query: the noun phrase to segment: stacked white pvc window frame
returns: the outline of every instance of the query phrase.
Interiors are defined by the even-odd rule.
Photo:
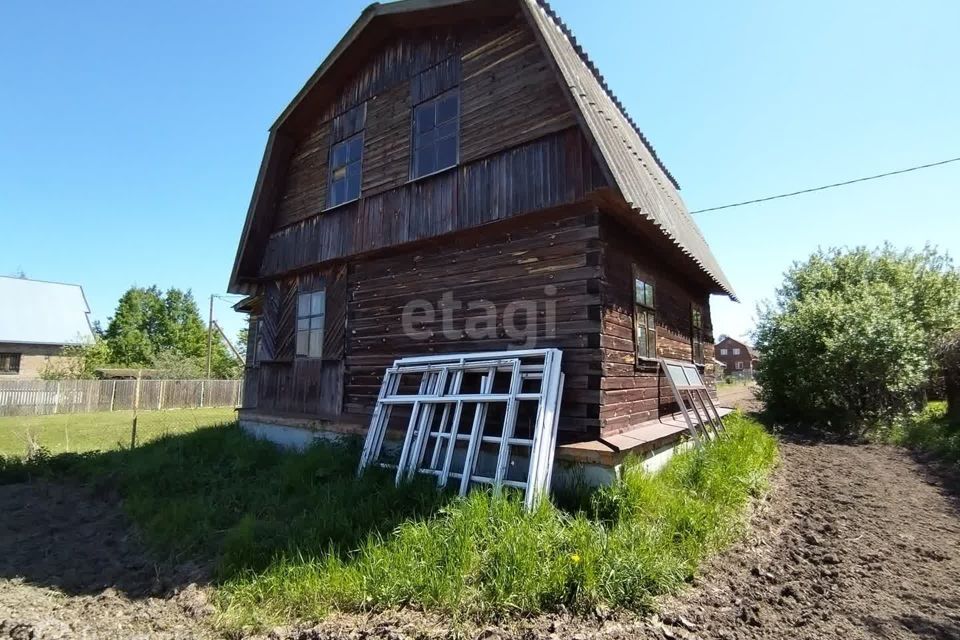
[[[689,431],[697,445],[701,444],[701,436],[708,439],[712,436],[717,438],[725,427],[696,364],[688,362],[665,359],[660,359],[660,364],[686,422]],[[692,419],[691,414],[695,417],[696,421]]]
[[[456,482],[462,496],[474,485],[492,485],[497,491],[506,486],[524,490],[526,507],[531,509],[550,488],[564,375],[560,370],[562,352],[556,348],[400,358],[386,370],[360,461],[359,472],[372,465],[396,469],[396,484],[422,474],[435,476],[440,487]],[[403,445],[398,449],[385,441],[388,429],[404,432]]]

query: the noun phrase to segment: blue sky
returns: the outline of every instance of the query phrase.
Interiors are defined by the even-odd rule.
[[[269,126],[367,2],[47,2],[13,0],[0,6],[0,275],[22,270],[32,278],[82,283],[96,319],[106,321],[122,292],[132,284],[192,288],[205,313],[207,295],[224,291]],[[698,209],[943,159],[960,155],[959,2],[674,3],[553,1],[679,182],[689,208]],[[934,243],[954,255],[960,254],[960,167],[959,163],[890,179],[765,204],[699,215],[697,220],[743,303],[713,298],[715,333],[746,334],[758,301],[772,295],[784,269],[819,246]],[[218,314],[232,334],[242,324],[225,302],[217,302]]]

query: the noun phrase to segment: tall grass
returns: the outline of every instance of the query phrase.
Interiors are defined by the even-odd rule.
[[[404,606],[434,610],[460,620],[480,620],[558,610],[588,611],[599,605],[643,610],[654,596],[677,588],[694,573],[701,558],[735,536],[747,500],[761,491],[776,457],[775,443],[757,423],[739,414],[727,418],[728,435],[706,447],[676,456],[658,475],[647,474],[636,460],[626,464],[619,482],[585,497],[576,507],[561,509],[545,501],[536,511],[526,513],[517,494],[497,496],[478,490],[464,498],[438,491],[428,478],[396,489],[391,474],[374,472],[355,478],[358,449],[354,444],[319,444],[303,454],[286,453],[244,436],[235,424],[164,437],[136,449],[64,455],[0,467],[0,482],[45,475],[78,477],[119,492],[128,511],[157,551],[208,561],[214,567],[221,617],[225,626],[265,625],[297,618],[318,618],[333,610],[362,611]]]
[[[374,610],[403,606],[437,610],[457,618],[489,619],[517,613],[529,614],[560,609],[587,611],[599,605],[637,609],[647,608],[652,597],[677,588],[694,573],[703,557],[735,536],[745,501],[762,490],[777,455],[774,442],[759,425],[739,415],[730,419],[729,437],[675,457],[659,475],[647,474],[635,460],[626,465],[621,482],[597,492],[586,509],[576,513],[563,512],[545,501],[535,512],[525,513],[518,495],[495,496],[478,491],[447,505],[430,517],[406,520],[386,537],[382,531],[370,534],[352,554],[294,552],[278,556],[264,572],[241,572],[221,586],[219,601],[226,622],[232,625],[260,625],[291,618],[319,618],[331,610]]]

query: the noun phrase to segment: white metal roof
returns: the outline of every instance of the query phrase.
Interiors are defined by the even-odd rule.
[[[58,283],[0,276],[0,342],[63,345],[93,342],[93,335],[88,315],[90,311],[82,289],[79,285]]]

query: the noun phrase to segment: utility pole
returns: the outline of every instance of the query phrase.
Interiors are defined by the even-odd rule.
[[[210,294],[208,325],[206,371],[207,380],[211,378],[211,369],[213,326],[213,316],[214,294]]]

